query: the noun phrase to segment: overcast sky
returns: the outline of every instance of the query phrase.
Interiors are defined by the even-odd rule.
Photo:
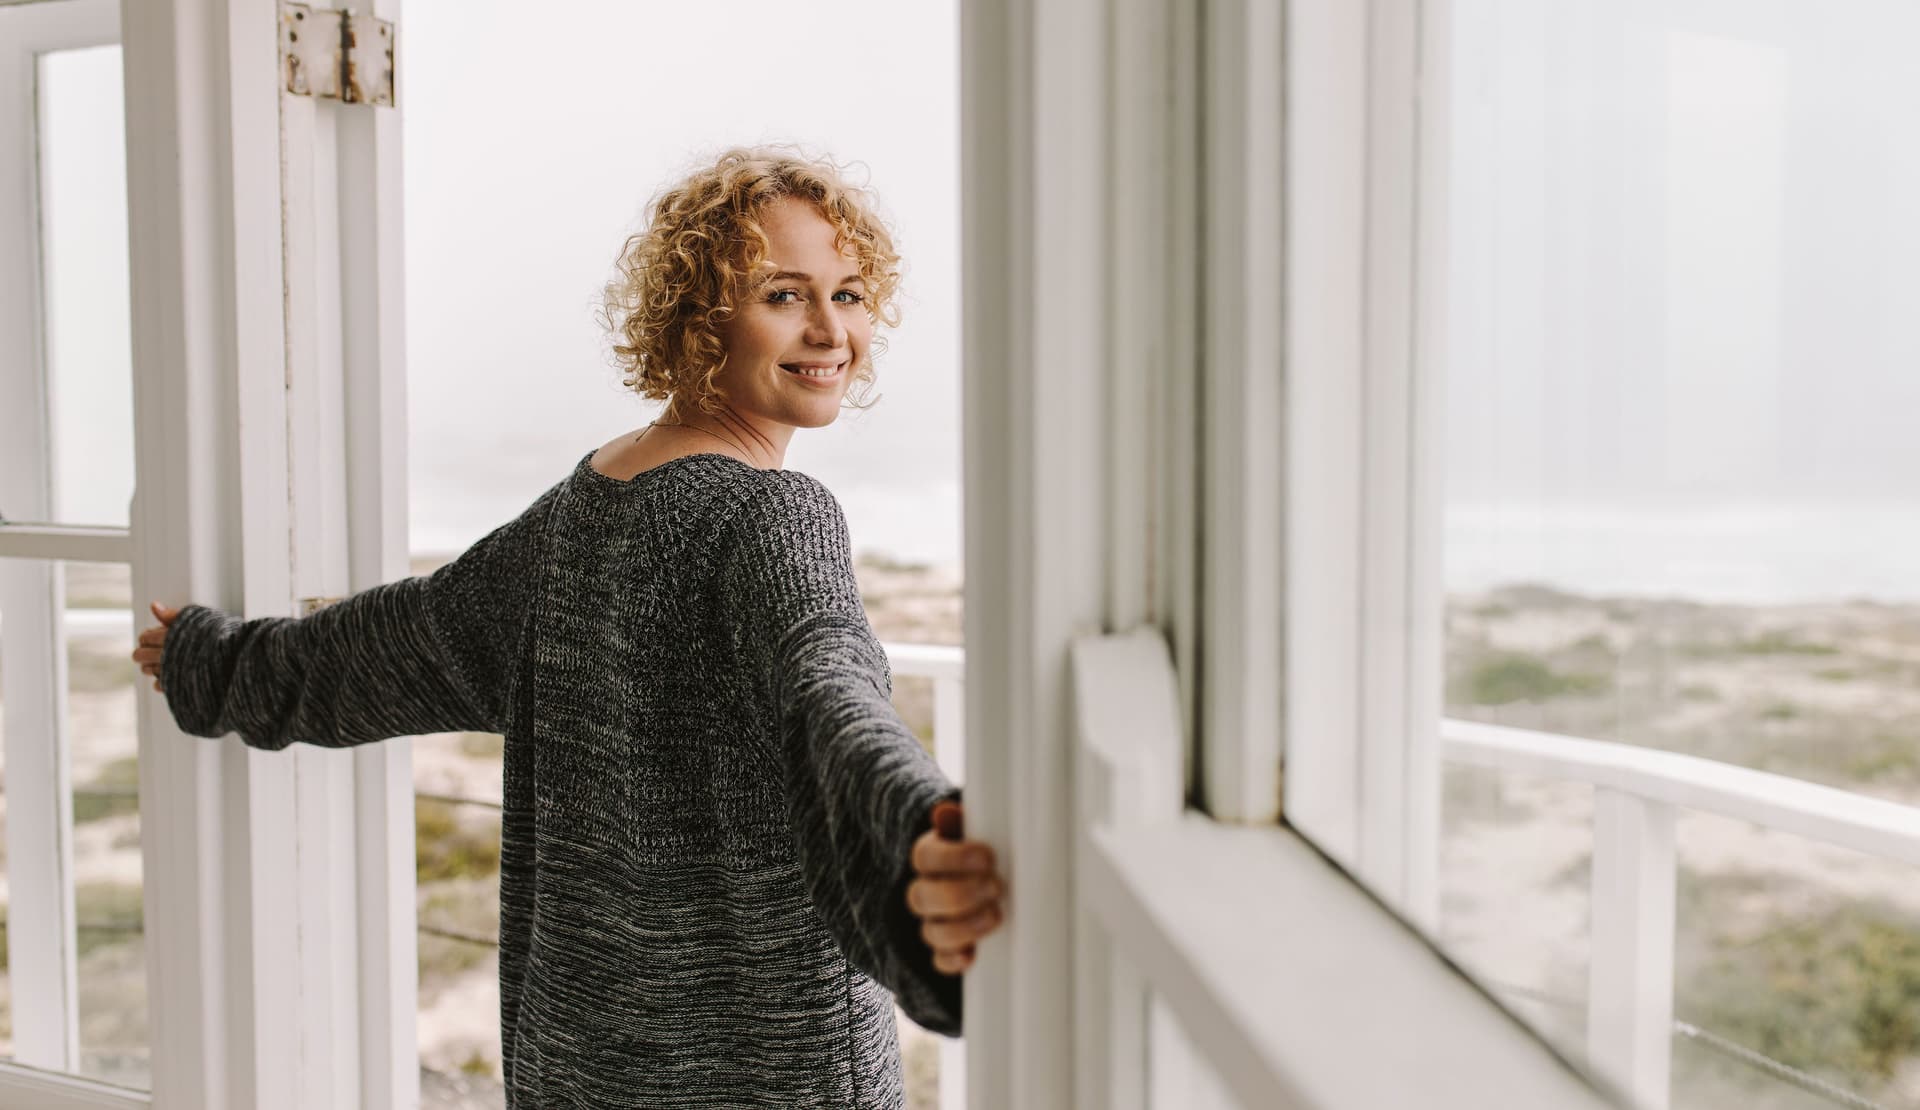
[[[1903,0],[1844,0],[1818,7],[1765,0],[1734,6],[1654,0],[1457,0],[1447,210],[1452,251],[1442,292],[1449,347],[1422,352],[1421,373],[1445,393],[1449,584],[1532,577],[1607,589],[1710,591],[1731,582],[1755,598],[1832,588],[1920,597],[1920,344],[1920,137],[1909,124],[1920,75],[1904,58],[1920,30],[1920,7]],[[593,447],[655,415],[619,383],[596,312],[616,255],[655,192],[728,144],[794,140],[846,163],[878,192],[906,257],[904,320],[880,366],[878,407],[795,437],[786,465],[818,475],[844,502],[856,547],[953,565],[960,559],[957,13],[954,2],[793,4],[722,0],[695,4],[409,0],[401,30],[412,540],[416,551],[454,551],[514,515]],[[49,333],[66,520],[124,522],[131,472],[126,356],[125,227],[117,49],[48,56],[41,71]]]
[[[401,45],[406,174],[410,416],[415,549],[454,547],[512,515],[592,448],[656,414],[618,382],[595,311],[620,246],[657,190],[727,144],[796,141],[847,164],[880,195],[906,262],[902,325],[878,365],[878,406],[828,428],[797,433],[786,465],[817,475],[843,499],[856,546],[949,563],[959,562],[959,368],[957,14],[952,0],[804,5],[715,0],[692,4],[563,2],[535,7],[486,0],[408,0]]]

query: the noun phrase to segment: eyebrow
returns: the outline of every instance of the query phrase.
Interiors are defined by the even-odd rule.
[[[780,271],[767,278],[768,282],[790,279],[805,281],[812,281],[811,275],[796,271]],[[857,281],[864,282],[864,276],[854,272],[842,278],[840,284],[848,284]]]

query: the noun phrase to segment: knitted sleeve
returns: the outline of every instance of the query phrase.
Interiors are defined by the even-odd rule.
[[[164,640],[160,677],[170,711],[183,732],[208,738],[237,732],[248,746],[278,750],[298,741],[326,747],[344,747],[397,736],[460,730],[504,732],[517,670],[511,665],[528,624],[541,560],[547,516],[558,491],[556,485],[519,517],[479,540],[460,557],[428,576],[407,578],[365,590],[303,618],[240,619],[198,604],[183,607]]]
[[[811,477],[788,471],[769,471],[766,485],[742,506],[722,572],[722,592],[740,653],[766,682],[777,716],[779,749],[797,857],[812,899],[849,962],[892,991],[904,1012],[928,1030],[957,1037],[961,1023],[961,979],[934,971],[931,951],[919,935],[919,922],[904,903],[912,842],[929,827],[934,803],[959,796],[893,709],[888,663],[862,608],[852,567],[845,519],[833,495]]]

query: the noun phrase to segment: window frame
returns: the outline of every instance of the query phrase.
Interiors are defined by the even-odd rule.
[[[128,529],[53,524],[54,467],[43,256],[44,175],[40,170],[39,58],[42,54],[120,44],[118,5],[102,0],[68,1],[0,7],[0,80],[10,98],[0,106],[0,147],[19,170],[0,182],[0,336],[5,336],[5,359],[15,369],[0,389],[0,509],[31,522],[0,525],[0,608],[11,615],[3,637],[18,653],[6,671],[7,807],[9,969],[15,1035],[13,1058],[0,1062],[0,1098],[9,1105],[58,1106],[80,1097],[86,1105],[127,1105],[119,1089],[80,1077],[78,953],[75,909],[71,756],[68,723],[64,561],[129,561]],[[23,1010],[37,1020],[20,1022]]]
[[[1446,231],[1439,159],[1445,157],[1447,0],[1370,0],[1363,4],[1292,0],[1288,7],[1286,304],[1287,468],[1276,484],[1286,496],[1286,718],[1283,786],[1286,818],[1423,929],[1437,926],[1440,749],[1436,726],[1442,712],[1441,427],[1443,393],[1424,364],[1416,374],[1414,352],[1442,342],[1443,313],[1419,311],[1433,302]]]
[[[1405,738],[1418,706],[1404,697],[1370,730],[1355,715],[1363,693],[1408,676],[1416,650],[1406,633],[1410,554],[1423,524],[1407,513],[1412,447],[1362,428],[1421,428],[1405,360],[1413,340],[1411,244],[1394,253],[1386,228],[1414,229],[1416,0],[1295,0],[1277,22],[1265,0],[1131,0],[1115,3],[973,0],[962,7],[969,831],[999,846],[1013,911],[967,979],[969,1102],[998,1108],[1429,1105],[1607,1105],[1610,1095],[1537,1038],[1296,830],[1270,820],[1276,735],[1294,745],[1315,720],[1330,724],[1318,769],[1304,744],[1288,750],[1288,801],[1321,777],[1341,785],[1328,810],[1371,870],[1408,887],[1410,823],[1385,811],[1419,782]],[[1301,381],[1274,375],[1310,362],[1263,312],[1262,296],[1299,286],[1237,233],[1252,225],[1294,234],[1304,207],[1272,186],[1275,162],[1327,184],[1374,182],[1319,250],[1346,267],[1331,361],[1317,382],[1363,371],[1372,393],[1333,393],[1338,433],[1320,452],[1292,437],[1303,417]],[[1381,554],[1317,618],[1348,637],[1325,689],[1309,689],[1286,609],[1236,613],[1246,582],[1265,572],[1293,603],[1313,579],[1299,552],[1354,561],[1366,544]],[[1321,91],[1359,90],[1363,145],[1318,150],[1303,139],[1297,50],[1283,91],[1271,69],[1303,17],[1334,19],[1345,50],[1320,68]],[[1358,474],[1332,503],[1246,512],[1287,478],[1338,475],[1343,464]],[[1301,527],[1329,518],[1341,526],[1324,548],[1302,548]],[[1363,488],[1399,482],[1399,498],[1359,516]],[[1325,145],[1355,108],[1349,104],[1305,133]],[[1366,636],[1397,651],[1363,672]],[[1283,146],[1255,133],[1287,114]],[[1268,700],[1284,653],[1287,701]],[[1362,342],[1369,329],[1398,337],[1394,345]],[[1276,928],[1299,941],[1273,948]]]
[[[269,1],[155,0],[122,8],[137,487],[129,529],[5,528],[6,554],[129,560],[135,599],[197,600],[246,616],[289,616],[300,597],[351,592],[407,573],[397,118],[343,114],[305,103],[282,120],[279,6]],[[411,747],[404,739],[349,752],[266,753],[180,734],[157,694],[138,692],[143,888],[152,1071],[148,1093],[57,1072],[0,1062],[0,1102],[28,1107],[417,1105]],[[0,6],[0,19],[77,7],[114,11],[114,3],[63,1]],[[317,556],[318,576],[296,573],[295,551]],[[303,176],[283,177],[283,140]],[[318,375],[289,391],[289,369]],[[379,0],[376,15],[396,21],[397,4]]]

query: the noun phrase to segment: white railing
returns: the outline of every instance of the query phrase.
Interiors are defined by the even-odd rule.
[[[1673,997],[1676,875],[1675,824],[1679,810],[1715,814],[1920,867],[1920,809],[1786,777],[1671,752],[1449,719],[1442,723],[1443,756],[1446,761],[1593,785],[1595,796],[1587,1051],[1592,1065],[1620,1082],[1642,1107],[1665,1108],[1669,1098]]]
[[[947,777],[956,783],[964,783],[964,688],[965,656],[962,647],[889,643],[884,645],[894,677],[929,678],[933,683],[933,747],[935,759]],[[966,1110],[966,1061],[964,1040],[939,1039],[939,1107],[943,1110]]]

